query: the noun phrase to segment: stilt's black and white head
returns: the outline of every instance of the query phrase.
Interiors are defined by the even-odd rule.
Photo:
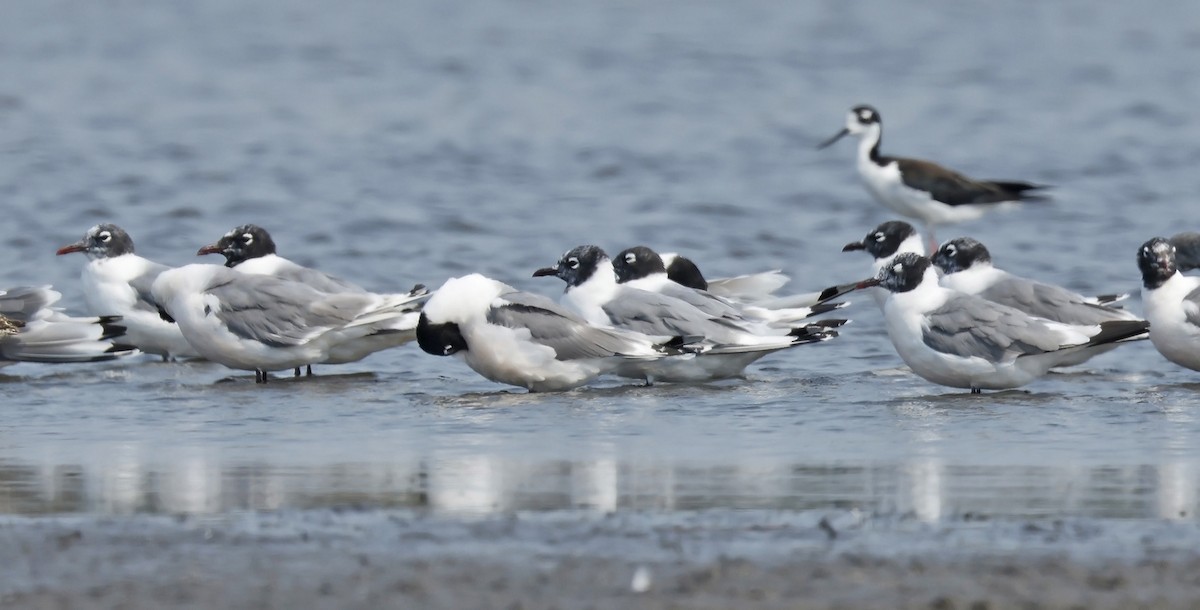
[[[1155,289],[1160,287],[1178,272],[1176,264],[1176,249],[1166,238],[1156,237],[1142,244],[1138,254],[1138,266],[1142,273],[1143,283],[1146,288]]]
[[[135,250],[133,241],[125,231],[114,224],[106,223],[91,227],[81,240],[61,248],[56,252],[57,256],[75,252],[83,252],[92,260],[116,257],[126,254],[132,254]]]
[[[857,105],[847,113],[846,126],[836,134],[819,145],[818,149],[826,148],[847,135],[860,135],[873,133],[881,130],[881,118],[878,112],[872,107],[868,105]]]
[[[576,287],[589,280],[599,271],[611,273],[612,266],[606,253],[599,247],[592,245],[582,245],[567,251],[560,259],[555,266],[538,269],[533,273],[533,277],[556,276],[563,280],[570,287]]]
[[[216,243],[205,246],[198,250],[197,255],[204,255],[218,253],[223,255],[226,260],[225,266],[234,267],[244,261],[276,253],[276,245],[268,232],[261,227],[251,224],[245,224],[237,227],[225,234]]]
[[[699,290],[708,290],[708,282],[696,264],[690,259],[678,254],[664,256],[663,261],[666,267],[668,279],[684,286]]]
[[[868,280],[859,284],[859,288],[877,285],[881,286],[894,293],[901,293],[910,291],[920,286],[931,266],[930,259],[914,253],[901,253],[879,271],[879,275],[872,280]]]
[[[920,238],[915,228],[910,224],[904,221],[895,220],[882,223],[860,241],[847,244],[843,247],[842,252],[863,250],[871,254],[874,259],[886,258],[894,255],[904,247],[923,251]]]
[[[969,269],[978,264],[991,264],[991,258],[988,249],[981,243],[973,238],[961,237],[945,242],[932,257],[932,263],[942,270],[945,274],[951,274]]]
[[[660,256],[650,248],[643,246],[637,246],[621,251],[612,262],[618,283],[623,283],[647,277],[654,274],[668,273]]]

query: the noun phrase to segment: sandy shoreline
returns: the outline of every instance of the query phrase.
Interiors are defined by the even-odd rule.
[[[0,608],[679,608],[1200,608],[1200,528],[1191,523],[1106,520],[982,521],[964,518],[933,526],[905,517],[747,511],[641,514],[538,513],[458,519],[400,511],[330,511],[322,510],[198,517],[9,517],[0,522]]]

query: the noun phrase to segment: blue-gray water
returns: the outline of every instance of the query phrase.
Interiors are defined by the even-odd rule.
[[[990,246],[999,266],[1088,293],[1138,290],[1134,249],[1148,237],[1196,227],[1200,145],[1200,4],[1183,0],[1155,4],[1071,2],[642,2],[456,1],[4,3],[0,29],[0,201],[5,284],[54,283],[78,310],[80,255],[56,258],[53,252],[102,220],[128,228],[144,256],[179,265],[234,225],[252,221],[272,229],[282,254],[384,291],[477,271],[530,290],[557,295],[560,282],[528,276],[576,244],[594,242],[612,251],[640,243],[691,254],[714,277],[781,267],[799,292],[863,277],[868,260],[839,250],[888,217],[858,183],[848,142],[818,153],[813,145],[840,128],[850,105],[874,103],[885,118],[884,152],[936,159],[970,174],[1054,184],[1054,200],[939,232],[974,235]],[[349,366],[320,368],[316,380],[254,386],[251,375],[208,364],[167,365],[146,359],[101,366],[5,368],[0,386],[0,512],[211,512],[288,507],[420,507],[454,514],[523,509],[857,509],[937,520],[966,514],[1194,519],[1200,503],[1200,379],[1162,359],[1147,342],[1124,346],[1069,374],[1056,374],[1018,391],[972,396],[934,386],[902,370],[872,302],[860,297],[845,313],[855,320],[836,341],[774,355],[749,368],[746,379],[706,385],[637,387],[614,381],[567,394],[531,395],[484,381],[456,360],[429,357],[412,345]]]

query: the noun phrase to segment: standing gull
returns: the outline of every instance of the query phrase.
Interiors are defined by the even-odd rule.
[[[635,332],[596,327],[545,297],[525,292],[478,274],[448,279],[427,303],[421,314],[417,332],[418,342],[423,350],[433,355],[457,357],[482,376],[492,381],[526,388],[531,391],[560,391],[578,387],[606,373],[642,377],[636,371],[646,364],[667,357],[684,357],[679,350],[666,344],[679,342],[668,337],[651,337]]]
[[[1145,334],[1149,324],[1140,320],[1115,320],[1092,324],[1064,324],[1032,316],[1013,308],[940,286],[932,265],[927,258],[911,253],[899,254],[876,278],[861,282],[863,286],[881,285],[890,292],[883,309],[888,335],[901,358],[918,375],[932,382],[978,393],[983,389],[1008,389],[1022,386],[1044,375],[1051,369],[1077,358],[1079,352],[1106,348],[1111,343]]]
[[[932,257],[932,261],[944,274],[939,281],[942,286],[970,294],[975,294],[985,299],[1015,308],[1031,315],[1069,324],[1093,324],[1113,320],[1139,320],[1137,316],[1126,310],[1105,305],[1119,299],[1115,296],[1086,297],[1061,287],[1021,277],[995,267],[988,249],[980,241],[967,237],[952,239],[942,245]]]
[[[245,224],[230,230],[216,242],[198,249],[197,255],[220,254],[226,259],[225,265],[244,273],[271,276],[304,283],[320,291],[334,293],[351,291],[366,292],[363,288],[345,280],[298,264],[277,254],[274,240],[266,230],[255,224]]]
[[[153,297],[179,326],[184,335],[202,356],[231,368],[256,371],[256,382],[266,382],[270,371],[292,369],[314,363],[348,362],[413,339],[415,333],[409,318],[416,317],[419,304],[405,299],[358,292],[326,293],[299,282],[261,275],[245,274],[222,266],[193,264],[162,272],[151,288]]]
[[[1169,241],[1159,236],[1144,243],[1138,251],[1138,265],[1143,278],[1142,298],[1146,316],[1151,325],[1150,340],[1157,350],[1171,362],[1193,370],[1200,370],[1200,277],[1181,275],[1176,262],[1176,247]]]
[[[89,260],[84,266],[81,275],[84,298],[90,314],[100,316],[121,316],[122,326],[126,327],[125,341],[146,353],[159,355],[165,360],[195,357],[199,354],[186,340],[176,325],[162,319],[150,292],[152,283],[168,266],[154,262],[136,254],[133,241],[126,231],[114,224],[105,223],[90,228],[81,240],[58,249],[57,255],[84,252]]]
[[[318,291],[329,294],[350,293],[378,296],[399,304],[411,303],[411,312],[393,325],[392,332],[377,335],[347,344],[340,345],[333,350],[324,364],[340,364],[357,361],[378,350],[400,345],[414,340],[421,305],[430,293],[423,285],[418,284],[406,293],[376,295],[346,280],[298,264],[277,254],[274,240],[266,230],[255,224],[245,224],[232,229],[214,243],[200,248],[196,255],[220,254],[226,259],[225,266],[247,274],[269,276],[304,284]],[[305,367],[308,376],[312,375],[311,363]],[[299,376],[301,371],[297,368],[294,375]]]
[[[634,288],[665,295],[685,301],[708,314],[717,317],[744,317],[747,321],[764,322],[774,326],[784,326],[794,324],[804,319],[843,307],[845,303],[829,303],[828,301],[840,295],[826,296],[823,300],[814,294],[814,302],[809,306],[775,309],[730,301],[705,290],[682,285],[670,278],[663,260],[656,252],[646,246],[636,246],[619,252],[612,263],[618,283]]]
[[[592,324],[628,329],[650,335],[687,337],[704,352],[692,361],[671,361],[658,368],[653,378],[664,381],[700,381],[737,376],[754,361],[770,353],[798,345],[823,341],[837,336],[837,332],[831,329],[844,324],[847,320],[822,320],[788,329],[771,328],[763,322],[749,319],[735,310],[719,315],[712,315],[681,299],[619,284],[611,261],[603,250],[593,245],[583,245],[566,252],[553,267],[542,268],[534,272],[534,277],[557,276],[567,284],[563,299],[564,304],[576,311]]]

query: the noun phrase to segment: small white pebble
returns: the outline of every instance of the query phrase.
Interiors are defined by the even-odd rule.
[[[652,587],[652,575],[650,569],[645,566],[640,566],[634,571],[630,587],[633,593],[645,593]]]

